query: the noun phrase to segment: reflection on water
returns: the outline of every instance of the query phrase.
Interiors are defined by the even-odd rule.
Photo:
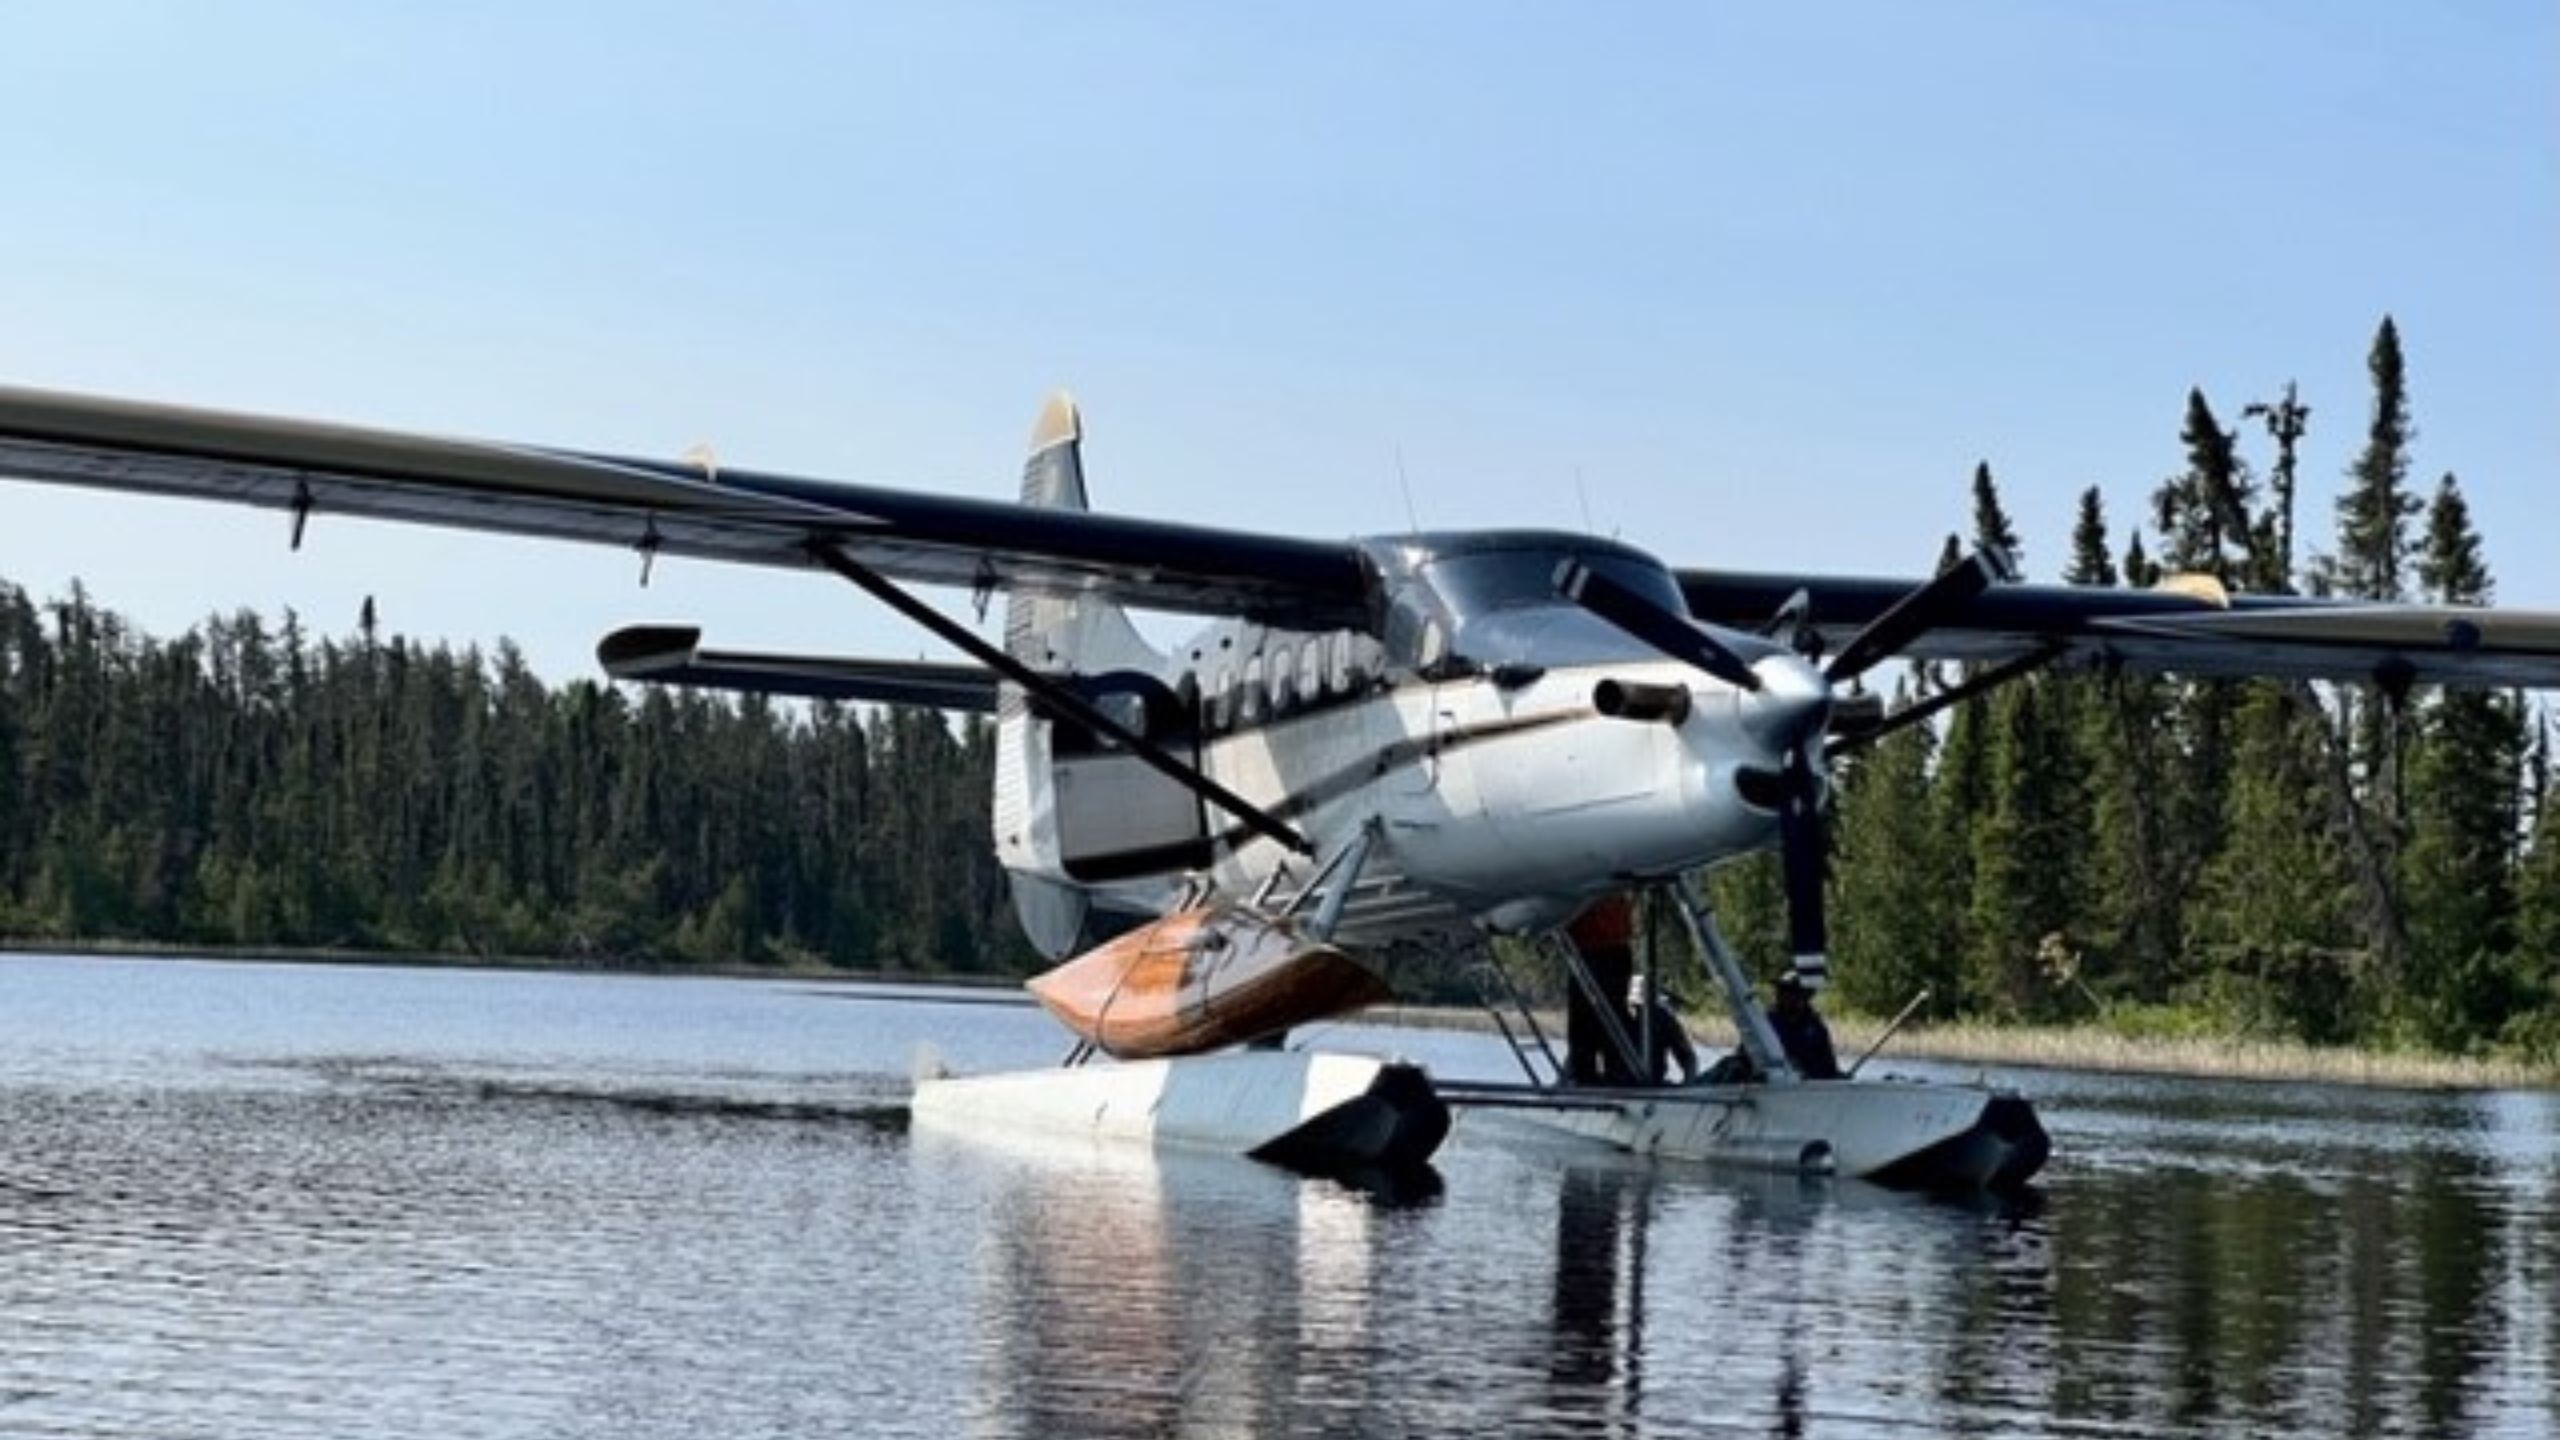
[[[2058,1141],[2049,1185],[2025,1207],[1958,1207],[1856,1186],[1648,1165],[1580,1151],[1485,1115],[1467,1118],[1440,1160],[1437,1187],[1359,1189],[1223,1159],[908,1130],[899,1103],[919,1043],[971,1066],[1047,1063],[1059,1047],[1039,1015],[985,1004],[862,1003],[852,987],[14,959],[0,977],[0,1435],[415,1435],[1906,1434],[2541,1435],[2560,1430],[2560,1105],[2540,1094],[2457,1096],[2023,1073]],[[1491,1073],[1501,1060],[1479,1038],[1334,1029],[1327,1044],[1396,1045],[1449,1072]]]

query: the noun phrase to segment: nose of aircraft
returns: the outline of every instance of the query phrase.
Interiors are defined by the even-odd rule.
[[[1830,684],[1819,668],[1799,655],[1783,654],[1764,657],[1750,667],[1763,681],[1760,690],[1741,694],[1739,717],[1743,729],[1768,747],[1773,754],[1784,754],[1818,732],[1827,722],[1834,702]]]

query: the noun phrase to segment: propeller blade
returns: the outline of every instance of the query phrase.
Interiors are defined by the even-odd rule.
[[[1812,988],[1819,988],[1828,978],[1824,883],[1827,866],[1827,833],[1819,808],[1819,787],[1809,752],[1801,745],[1788,751],[1783,772],[1779,825],[1782,870],[1787,902],[1789,937],[1796,973]]]
[[[2066,647],[2056,643],[2023,653],[1979,673],[1956,686],[1908,704],[1885,715],[1871,727],[1833,735],[1825,752],[1828,759],[1863,749],[1955,705],[1974,698],[2051,663],[2063,654]]]
[[[1935,578],[1910,591],[1853,637],[1829,663],[1825,673],[1835,683],[1848,680],[1891,656],[1971,602],[2005,574],[2007,561],[1994,550],[1978,550]]]
[[[1750,692],[1760,690],[1763,682],[1742,657],[1686,617],[1670,612],[1631,588],[1574,560],[1567,560],[1558,566],[1554,581],[1559,594],[1668,656]]]

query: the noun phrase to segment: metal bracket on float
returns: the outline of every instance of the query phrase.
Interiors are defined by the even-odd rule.
[[[858,561],[830,541],[811,540],[805,550],[816,564],[842,577],[1036,697],[1042,706],[1076,725],[1114,741],[1130,754],[1267,838],[1298,854],[1312,854],[1314,847],[1302,833],[1119,722],[1076,693],[928,605],[885,576]]]
[[[1282,917],[1294,914],[1321,890],[1323,898],[1314,915],[1301,932],[1320,942],[1329,942],[1339,924],[1350,895],[1360,878],[1376,834],[1373,826],[1363,828],[1349,844],[1335,854],[1281,910]]]

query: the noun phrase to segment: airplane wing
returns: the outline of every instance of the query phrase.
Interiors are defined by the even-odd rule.
[[[923,661],[897,661],[702,650],[698,628],[641,626],[616,630],[598,645],[598,660],[613,679],[750,693],[775,694],[805,698],[910,705],[952,711],[993,713],[997,708],[998,678],[978,665]]]
[[[2241,676],[2560,689],[2560,613],[2281,596],[2229,595],[2207,577],[2181,577],[2152,590],[2040,584],[1994,584],[1902,649],[1908,658],[1997,663],[2051,648],[2061,664],[2125,667],[2198,676]],[[1681,569],[1676,574],[1689,607],[1697,619],[1741,629],[1760,628],[1801,593],[1805,620],[1833,650],[1920,583],[1916,580]]]
[[[1363,627],[1369,622],[1366,572],[1357,546],[697,464],[437,437],[0,386],[0,476],[263,506],[292,513],[297,536],[310,516],[348,515],[569,539],[738,563],[806,567],[828,547],[898,581],[1105,598],[1134,607],[1238,616],[1294,630]],[[2147,591],[2050,585],[1996,584],[1934,623],[1903,652],[1917,658],[1995,663],[2051,649],[2063,663],[2109,664],[2201,675],[2251,675],[2560,688],[2560,613],[2222,594],[2208,582]],[[1835,648],[1913,589],[1912,580],[1683,569],[1675,572],[1693,616],[1744,630],[1766,624],[1801,591],[1807,623]],[[927,685],[929,705],[962,698]]]
[[[697,464],[426,436],[0,386],[0,476],[262,506],[294,513],[297,539],[308,516],[351,515],[611,544],[640,551],[761,565],[810,566],[812,547],[830,544],[871,569],[908,582],[1096,596],[1143,608],[1240,616],[1290,628],[1325,629],[1366,623],[1365,571],[1352,545],[816,480]]]

